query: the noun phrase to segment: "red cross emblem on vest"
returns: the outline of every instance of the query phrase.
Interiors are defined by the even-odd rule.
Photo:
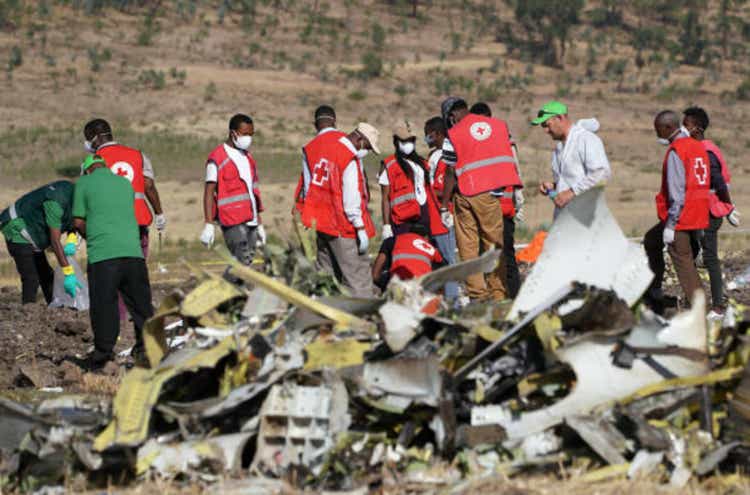
[[[119,176],[124,177],[129,181],[132,182],[134,178],[134,172],[133,168],[129,163],[122,161],[118,161],[112,165],[110,169],[111,169],[113,173]]]
[[[483,141],[490,137],[492,130],[491,126],[486,122],[476,122],[470,126],[470,133],[473,138],[478,141]]]
[[[708,175],[708,168],[704,162],[701,157],[696,157],[694,164],[694,172],[697,180],[700,185],[704,185],[707,183]]]

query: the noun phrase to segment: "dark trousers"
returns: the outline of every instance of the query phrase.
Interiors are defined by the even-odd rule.
[[[38,289],[41,286],[44,297],[47,303],[52,302],[53,290],[54,272],[50,266],[43,251],[34,251],[33,247],[29,244],[24,244],[9,242],[5,241],[9,254],[13,259],[22,282],[22,304],[35,303]]]
[[[515,298],[519,292],[520,286],[520,274],[516,258],[514,244],[515,223],[513,218],[504,217],[503,242],[503,256],[506,266],[506,287],[509,298]]]
[[[134,322],[136,347],[143,346],[142,331],[145,321],[153,315],[150,286],[146,264],[143,258],[117,258],[89,264],[87,268],[90,298],[90,318],[94,336],[95,351],[106,354],[112,352],[120,332],[120,321],[118,313],[118,291],[122,298]]]
[[[668,252],[672,260],[678,280],[689,304],[691,303],[695,291],[702,288],[694,260],[697,249],[697,231],[676,231],[673,243],[668,246]],[[650,268],[654,274],[654,279],[649,288],[650,295],[661,291],[665,267],[663,252],[664,245],[663,240],[664,223],[658,223],[644,235],[644,245],[648,259]]]
[[[716,218],[711,215],[708,229],[704,229],[704,235],[701,240],[702,254],[703,262],[709,274],[711,291],[712,305],[715,308],[724,308],[721,263],[718,254],[718,233],[723,221],[722,217]]]

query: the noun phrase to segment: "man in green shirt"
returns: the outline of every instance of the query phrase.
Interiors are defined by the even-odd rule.
[[[40,284],[46,301],[50,303],[53,296],[53,285],[54,275],[45,255],[45,250],[51,247],[65,275],[65,290],[74,298],[78,283],[72,268],[68,263],[66,256],[74,254],[77,239],[74,234],[68,237],[64,248],[61,239],[62,232],[72,231],[72,220],[71,211],[74,185],[70,182],[62,180],[48,184],[26,194],[0,213],[0,229],[6,240],[7,249],[14,261],[22,283],[22,304],[34,303]]]
[[[87,270],[90,293],[90,317],[94,338],[95,350],[79,365],[91,371],[102,368],[107,362],[113,359],[113,352],[120,330],[120,322],[118,312],[118,290],[122,297],[134,322],[136,342],[131,355],[138,361],[144,358],[142,331],[145,321],[153,315],[150,286],[147,269],[140,245],[139,230],[134,211],[134,191],[127,179],[113,174],[99,155],[89,155],[82,164],[82,176],[75,185],[72,212],[74,228],[87,239],[88,266]]]

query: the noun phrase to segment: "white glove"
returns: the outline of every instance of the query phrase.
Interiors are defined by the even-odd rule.
[[[524,196],[521,188],[517,188],[515,189],[514,190],[514,196],[516,209],[519,210],[521,209],[525,202]]]
[[[739,227],[740,223],[740,215],[739,211],[735,208],[733,208],[731,212],[726,217],[728,222],[734,227]]]
[[[668,245],[674,243],[675,233],[674,229],[666,228],[663,231],[663,240],[664,244]]]
[[[449,210],[445,210],[441,211],[441,220],[445,227],[449,229],[453,227],[454,225],[454,221],[453,216]]]
[[[200,240],[206,247],[210,247],[214,242],[215,238],[214,225],[210,223],[206,223],[202,232],[200,236]]]
[[[517,221],[521,223],[525,223],[525,218],[524,211],[522,207],[517,207],[516,212],[514,219]]]
[[[263,246],[266,244],[267,238],[265,230],[263,225],[261,224],[259,225],[258,225],[256,230],[257,236],[257,240],[256,244],[259,246]]]
[[[382,240],[385,240],[389,238],[393,237],[393,233],[392,226],[389,224],[384,224],[382,228]]]
[[[367,253],[369,245],[369,239],[366,230],[363,228],[357,230],[358,250],[359,255],[363,255]]]
[[[162,214],[156,214],[154,224],[156,229],[161,232],[165,229],[167,222],[165,216]]]

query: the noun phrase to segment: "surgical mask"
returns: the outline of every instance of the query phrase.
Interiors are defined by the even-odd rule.
[[[683,130],[689,135],[684,127],[680,127],[672,133],[669,137],[670,138],[657,138],[657,142],[662,145],[665,146],[669,146],[671,143],[671,139],[675,136],[682,130]]]
[[[91,141],[87,140],[85,140],[84,143],[84,147],[87,152],[91,153],[95,153],[96,151]]]
[[[233,139],[234,145],[239,149],[243,150],[247,150],[251,146],[252,140],[252,136],[246,135],[236,136]]]
[[[434,146],[434,141],[429,134],[424,136],[424,141],[427,146],[431,148],[432,147]]]
[[[408,142],[399,142],[398,145],[399,149],[404,155],[408,156],[412,154],[414,152],[415,148],[415,143],[410,141],[406,141]]]
[[[362,159],[366,157],[368,155],[369,151],[368,149],[361,149],[356,152],[356,155],[358,159]]]
[[[692,135],[691,134],[686,127],[682,126],[680,127],[680,131],[687,135],[688,136]]]
[[[670,144],[670,143],[669,139],[663,138],[657,138],[657,142],[662,145],[665,146],[669,146]]]

